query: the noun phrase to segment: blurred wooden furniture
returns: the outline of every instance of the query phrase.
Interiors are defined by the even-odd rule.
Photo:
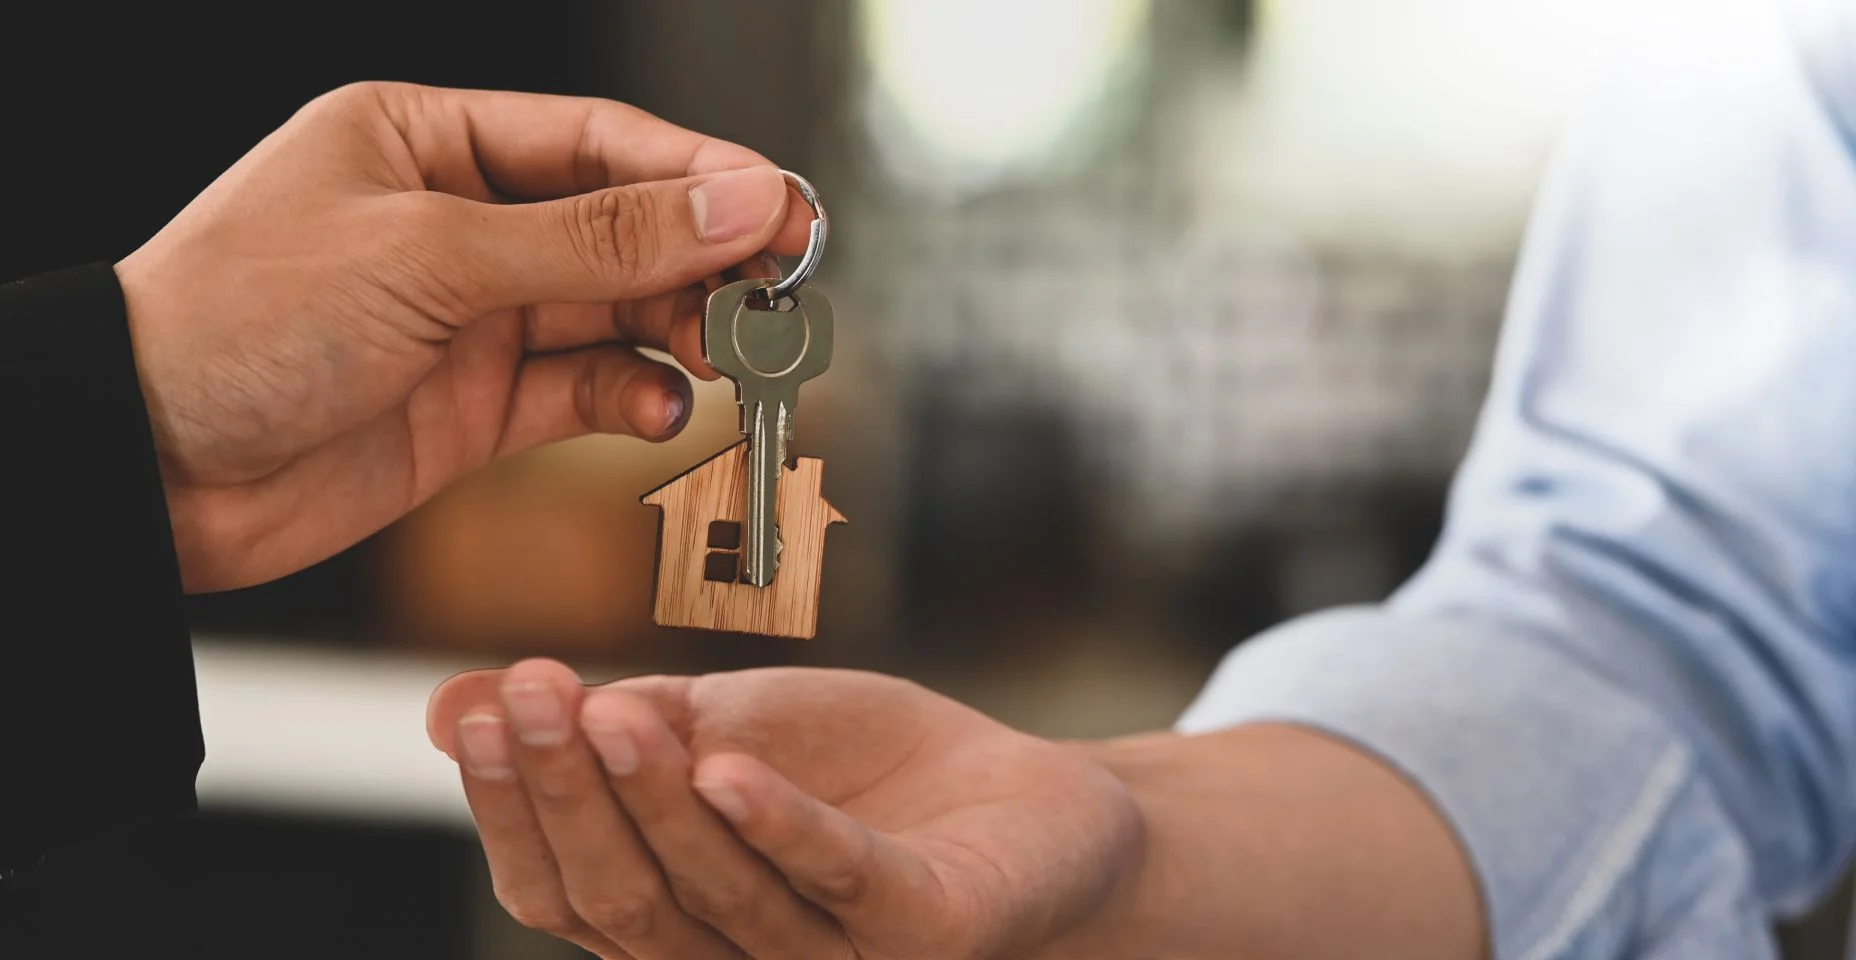
[[[669,633],[650,621],[658,513],[638,501],[641,494],[740,436],[735,427],[732,384],[696,382],[694,413],[682,436],[658,445],[627,437],[590,437],[522,455],[462,481],[386,532],[383,544],[379,601],[385,628],[398,646],[514,656],[620,656]]]

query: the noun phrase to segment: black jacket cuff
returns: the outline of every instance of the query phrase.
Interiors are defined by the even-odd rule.
[[[7,451],[0,474],[0,542],[11,560],[0,575],[0,657],[0,739],[6,755],[0,798],[0,874],[18,881],[60,848],[77,848],[134,824],[179,817],[195,809],[194,782],[203,754],[193,663],[169,518],[120,286],[110,264],[92,264],[0,287],[0,445]]]

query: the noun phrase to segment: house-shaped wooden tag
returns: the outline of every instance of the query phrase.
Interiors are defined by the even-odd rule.
[[[742,581],[741,552],[748,480],[747,445],[744,439],[644,495],[643,503],[662,508],[653,618],[660,625],[806,639],[815,636],[826,528],[846,520],[822,496],[822,460],[802,456],[781,471],[775,511],[782,547],[773,581],[763,588]]]

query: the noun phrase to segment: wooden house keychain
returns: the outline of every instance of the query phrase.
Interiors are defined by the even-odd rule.
[[[781,171],[814,212],[807,249],[791,275],[779,280],[751,278],[724,285],[709,296],[703,322],[703,352],[709,365],[735,383],[743,439],[644,495],[643,503],[662,508],[653,618],[659,625],[803,638],[815,636],[826,528],[845,519],[822,497],[822,460],[805,456],[787,464],[800,385],[828,369],[833,343],[833,314],[825,295],[806,284],[818,267],[828,232],[828,218],[813,186],[797,174]]]

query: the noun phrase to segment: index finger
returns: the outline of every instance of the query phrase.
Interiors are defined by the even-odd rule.
[[[680,127],[633,106],[598,98],[396,85],[396,95],[407,99],[395,120],[430,188],[472,197],[471,187],[486,186],[501,197],[531,200],[560,198],[640,182],[679,178],[772,163],[752,149]],[[770,248],[789,255],[804,251],[810,214],[805,204],[794,204]]]
[[[474,708],[497,703],[504,668],[465,671],[442,682],[429,697],[426,717],[428,736],[434,747],[454,760],[458,759],[456,732],[461,719]]]

